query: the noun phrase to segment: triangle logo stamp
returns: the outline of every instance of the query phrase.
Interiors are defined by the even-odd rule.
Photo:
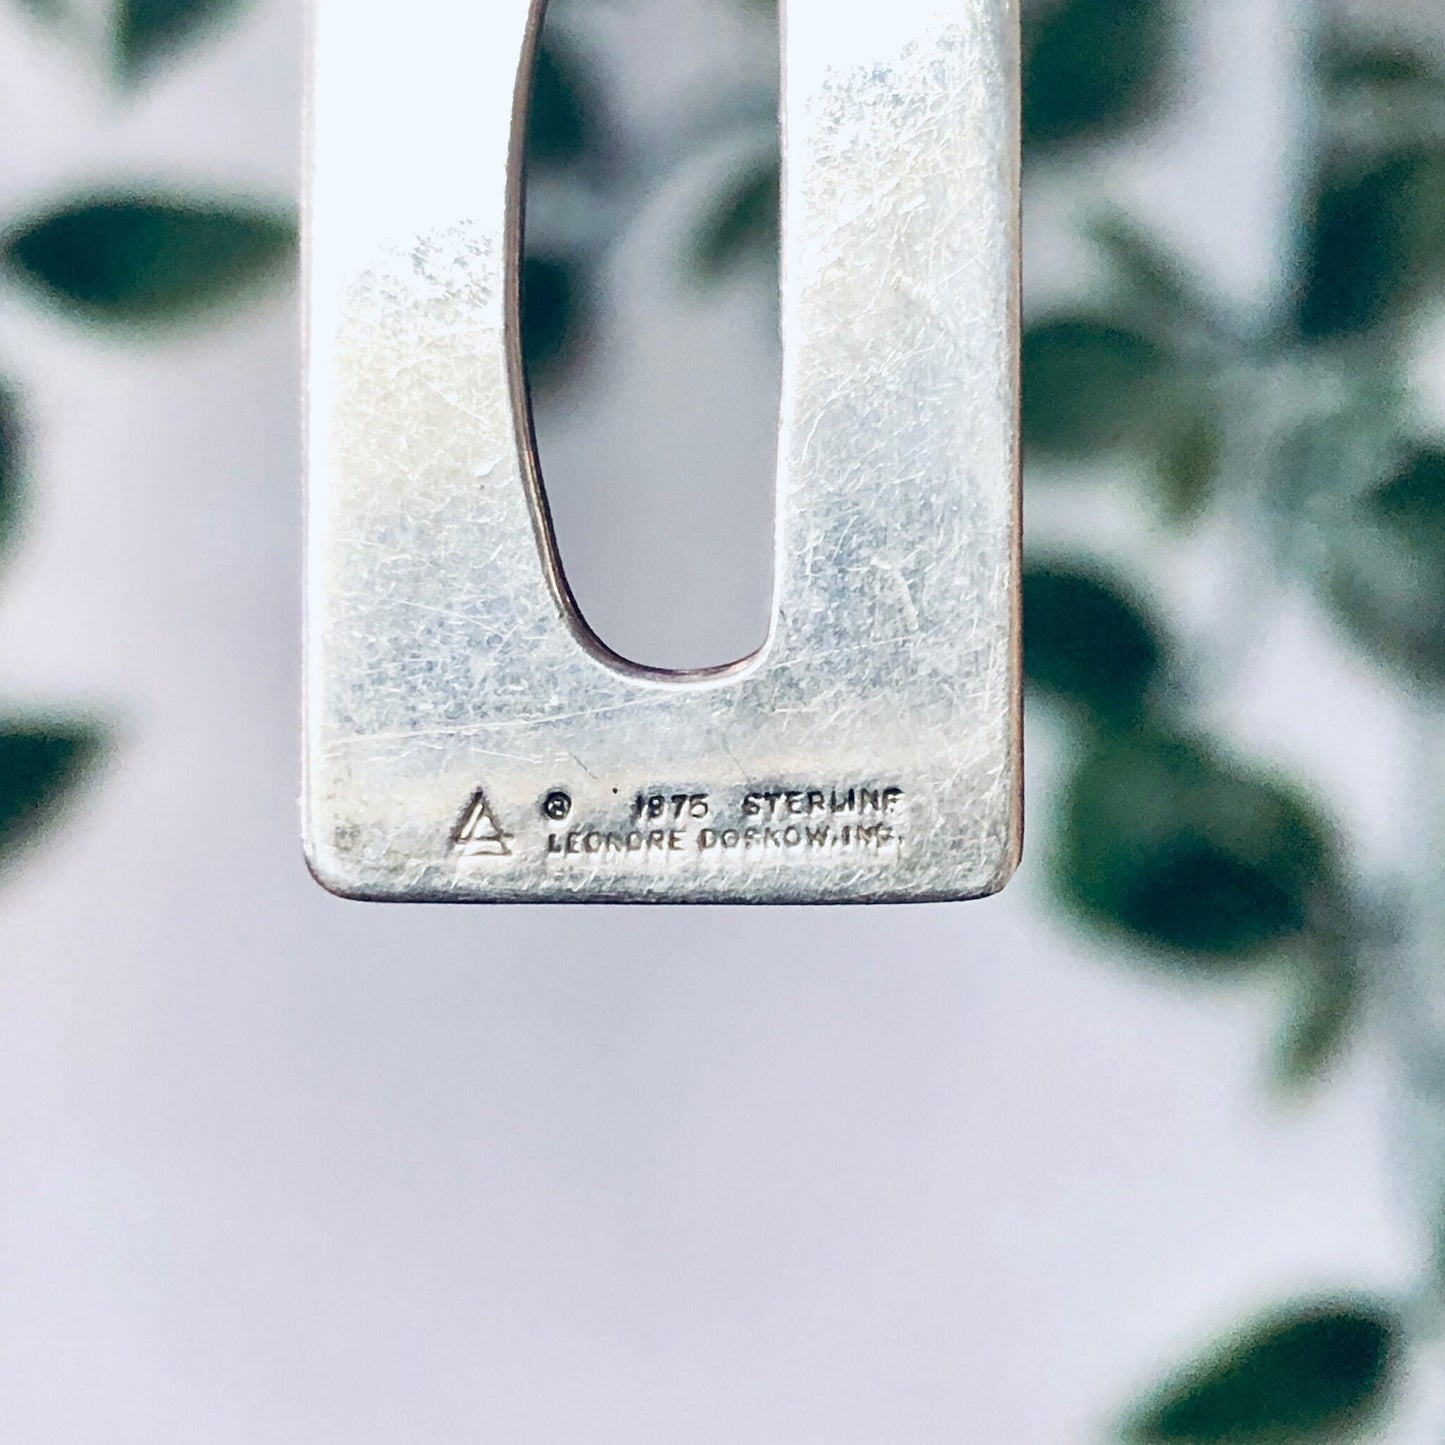
[[[453,837],[453,850],[461,860],[511,856],[512,835],[501,830],[493,814],[484,791],[479,788],[464,812]]]

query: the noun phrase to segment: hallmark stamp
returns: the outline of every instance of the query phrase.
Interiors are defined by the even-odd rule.
[[[645,789],[636,792],[626,817],[581,818],[568,830],[547,833],[544,856],[563,864],[576,860],[672,861],[725,856],[739,861],[758,862],[788,854],[816,856],[846,852],[897,860],[902,849],[906,793],[902,787],[871,784],[836,786],[793,784],[724,792]],[[542,815],[556,823],[570,818],[573,802],[568,794],[551,793],[542,803]]]
[[[464,811],[461,820],[453,834],[453,848],[460,861],[483,858],[510,856],[512,836],[499,827],[483,789],[478,789]]]

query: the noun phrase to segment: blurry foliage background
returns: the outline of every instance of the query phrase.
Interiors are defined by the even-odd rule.
[[[1162,550],[1204,535],[1222,514],[1236,518],[1263,555],[1232,605],[1267,609],[1280,588],[1306,588],[1353,647],[1428,720],[1445,682],[1445,436],[1417,410],[1408,375],[1421,328],[1445,281],[1445,58],[1321,1],[1299,43],[1315,114],[1293,210],[1289,280],[1266,305],[1230,308],[1147,228],[1103,197],[1087,229],[1108,281],[1070,306],[1028,307],[1023,418],[1031,489],[1094,488],[1101,469],[1144,487]],[[1029,684],[1074,739],[1050,837],[1041,838],[1061,910],[1118,945],[1119,960],[1215,985],[1269,971],[1288,1001],[1273,1069],[1282,1087],[1323,1086],[1369,1010],[1387,1011],[1408,962],[1439,946],[1426,901],[1440,884],[1437,858],[1420,858],[1420,880],[1363,875],[1324,798],[1261,765],[1201,723],[1239,624],[1226,614],[1180,626],[1144,583],[1055,542],[1028,562],[1025,597]],[[552,195],[547,226],[530,229],[523,280],[524,337],[533,388],[557,393],[585,381],[589,341],[606,319],[600,267],[659,174],[725,126],[744,138],[732,183],[699,211],[679,268],[700,286],[746,275],[775,296],[779,181],[775,96],[749,88],[727,97],[660,164],[637,166],[608,120],[608,77],[549,23],[536,70],[528,148],[531,185]],[[52,309],[56,321],[136,334],[207,323],[291,266],[295,221],[282,201],[140,186],[119,175],[105,192],[43,198],[32,213],[3,218],[3,279]],[[1326,1294],[1237,1325],[1120,1417],[1119,1438],[1152,1442],[1339,1441],[1382,1429],[1408,1361],[1431,1340],[1438,1281],[1424,1280],[1415,1299]],[[1095,147],[1160,120],[1187,79],[1190,57],[1172,0],[1032,0],[1024,6],[1024,128],[1029,165],[1088,168]],[[129,94],[243,10],[243,0],[123,0],[100,22],[66,0],[11,0],[96,56],[95,83]],[[13,717],[0,721],[0,863],[29,849],[106,747],[105,728],[91,718]],[[0,387],[0,548],[15,545],[28,483],[44,471],[27,440],[23,376]],[[777,24],[766,0],[738,0],[762,27]],[[556,16],[589,0],[553,0]]]
[[[117,175],[106,192],[44,197],[31,213],[0,218],[0,284],[22,288],[55,312],[56,323],[98,326],[139,338],[203,323],[289,270],[295,252],[295,222],[289,199],[256,200],[228,195],[223,183],[205,195],[184,188],[160,189]],[[122,97],[242,8],[242,0],[123,0],[106,14],[63,0],[15,0],[37,26],[57,31],[95,56],[95,85],[113,87]],[[96,762],[106,746],[106,729],[93,718],[5,716],[0,695],[0,866],[31,846]],[[23,527],[26,486],[44,469],[29,445],[22,378],[0,383],[0,563]]]

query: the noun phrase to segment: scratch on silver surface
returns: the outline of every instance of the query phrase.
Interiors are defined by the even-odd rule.
[[[305,838],[316,877],[344,896],[415,901],[821,902],[938,900],[982,896],[1002,886],[1017,863],[1021,831],[1017,386],[1019,133],[1017,0],[892,0],[878,7],[789,0],[786,11],[783,345],[776,596],[769,639],[754,658],[718,673],[668,676],[617,660],[585,629],[561,581],[526,424],[514,325],[520,152],[515,123],[538,15],[532,0],[414,0],[403,28],[383,0],[315,0],[308,217],[309,522]],[[457,850],[458,818],[481,797],[506,846]]]

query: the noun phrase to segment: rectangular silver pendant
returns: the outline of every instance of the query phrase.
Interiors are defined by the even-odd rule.
[[[537,19],[534,0],[410,0],[314,0],[309,206],[309,522],[305,835],[310,866],[324,886],[347,897],[404,901],[840,902],[954,900],[994,893],[1015,869],[1021,840],[1018,427],[1019,75],[1017,0],[787,0],[785,21],[783,346],[776,592],[770,636],[758,655],[720,673],[671,676],[611,656],[577,616],[560,573],[531,441],[517,340],[521,93]]]

